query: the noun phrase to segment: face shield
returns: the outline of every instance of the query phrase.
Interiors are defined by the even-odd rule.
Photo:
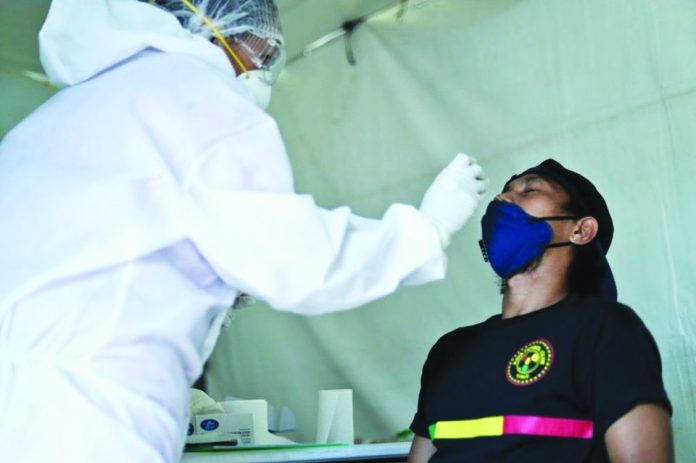
[[[263,82],[271,86],[275,83],[286,61],[285,43],[282,34],[277,6],[274,0],[146,0],[163,8],[175,15],[184,28],[209,40],[216,38],[232,57],[245,74],[250,72],[231,45],[237,45],[260,72],[259,76]]]
[[[231,39],[238,49],[241,49],[258,70],[261,71],[260,77],[267,85],[272,85],[276,82],[279,75],[285,64],[286,58],[286,53],[283,44],[273,39],[262,38],[250,33],[246,33],[239,36],[233,36]]]

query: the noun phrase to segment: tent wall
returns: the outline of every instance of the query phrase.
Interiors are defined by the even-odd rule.
[[[18,122],[55,92],[53,88],[40,84],[26,77],[22,71],[42,72],[38,59],[37,33],[45,17],[48,7],[48,0],[0,0],[0,139]]]
[[[327,208],[348,203],[356,213],[377,217],[394,201],[417,204],[434,175],[459,150],[475,155],[490,177],[489,201],[511,174],[551,157],[588,176],[605,195],[617,227],[609,257],[618,283],[620,300],[636,309],[655,336],[663,357],[666,387],[673,402],[678,461],[689,461],[696,452],[696,442],[689,438],[696,430],[696,282],[694,265],[696,242],[688,236],[696,225],[691,203],[696,194],[696,92],[696,3],[689,0],[544,0],[507,1],[443,0],[414,4],[399,21],[391,11],[362,25],[352,37],[356,66],[348,65],[343,41],[335,41],[308,57],[292,62],[276,88],[271,109],[284,133],[300,191],[310,192]],[[497,282],[477,250],[481,209],[450,246],[450,272],[445,281],[406,290],[357,310],[313,318],[275,312],[263,306],[243,310],[221,339],[209,368],[208,378],[213,396],[263,397],[277,405],[289,405],[298,415],[301,438],[311,439],[318,389],[350,387],[355,391],[356,435],[384,439],[409,426],[415,408],[421,367],[431,345],[446,331],[487,318],[501,310]]]

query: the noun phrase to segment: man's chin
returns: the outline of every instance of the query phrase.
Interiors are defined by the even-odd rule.
[[[528,264],[523,268],[512,275],[506,278],[500,278],[498,285],[500,290],[500,294],[504,294],[506,290],[510,287],[510,280],[511,280],[520,275],[527,273],[532,272],[537,269],[541,262],[541,256]]]

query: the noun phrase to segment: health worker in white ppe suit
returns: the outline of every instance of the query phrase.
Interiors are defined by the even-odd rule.
[[[380,220],[357,217],[346,206],[328,211],[317,206],[310,195],[295,194],[289,161],[274,120],[263,111],[285,55],[276,6],[271,0],[54,0],[39,36],[41,61],[51,81],[67,86],[10,131],[0,145],[0,453],[1,462],[177,462],[181,456],[187,421],[188,386],[199,376],[230,306],[241,291],[268,302],[273,308],[311,315],[355,307],[395,291],[400,285],[424,283],[444,277],[446,243],[472,214],[485,188],[480,166],[461,154],[434,179],[419,208],[394,203]]]

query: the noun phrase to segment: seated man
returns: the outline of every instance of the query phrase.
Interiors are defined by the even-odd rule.
[[[613,224],[604,199],[587,179],[550,159],[510,179],[488,208],[482,220],[482,252],[502,280],[502,313],[476,325],[460,328],[443,336],[433,347],[424,366],[418,408],[411,427],[415,435],[408,463],[435,462],[668,462],[674,460],[670,421],[671,407],[662,383],[660,354],[651,335],[634,311],[616,301],[616,289],[605,255],[612,240]]]

